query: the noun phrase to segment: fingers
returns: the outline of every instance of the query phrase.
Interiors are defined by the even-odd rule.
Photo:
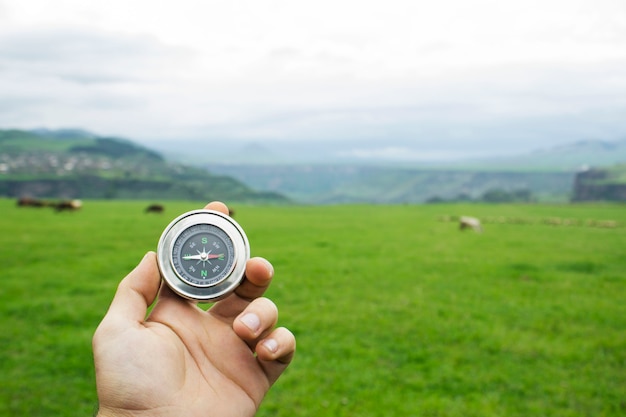
[[[249,342],[258,340],[259,338],[276,324],[278,316],[278,312],[277,308],[273,302],[266,298],[257,298],[247,306],[247,307],[237,318],[233,323],[233,328],[236,334],[243,339]]]
[[[242,283],[235,291],[235,293],[213,305],[209,311],[212,314],[220,317],[224,319],[232,320],[244,310],[255,299],[261,297],[269,285],[273,275],[273,268],[269,262],[262,258],[252,258],[247,262],[246,275]]]
[[[271,383],[275,382],[292,360],[295,353],[296,344],[294,335],[286,328],[273,329],[278,319],[278,311],[274,303],[266,298],[257,298],[249,304],[247,308],[233,321],[233,329],[237,335],[256,351],[258,361]]]
[[[272,280],[274,273],[274,269],[270,262],[261,257],[249,259],[246,266],[245,278],[242,283],[235,291],[236,297],[230,297],[214,305],[210,312],[223,316],[238,316],[233,322],[233,328],[236,334],[244,340],[257,354],[258,361],[265,372],[271,384],[275,382],[293,359],[296,347],[295,336],[287,329],[282,327],[273,329],[277,322],[278,316],[277,306],[270,300],[262,297]],[[228,206],[220,202],[210,202],[205,208],[229,214]]]
[[[215,201],[210,203],[205,206],[205,209],[217,211],[227,215],[229,214],[229,210],[227,206],[223,203],[218,201]]]
[[[262,296],[270,284],[274,274],[273,265],[263,258],[257,257],[248,260],[246,267],[245,278],[240,286],[234,292],[240,297],[247,300],[251,300]]]
[[[114,318],[120,318],[139,322],[144,320],[147,312],[148,307],[152,304],[156,297],[160,286],[160,275],[156,260],[156,254],[153,252],[148,252],[133,271],[130,272],[119,284],[116,293],[107,313],[107,316]]]
[[[268,378],[271,385],[275,382],[292,361],[295,354],[296,346],[295,336],[286,328],[281,327],[276,329],[257,344],[256,348],[257,358],[260,364]]]

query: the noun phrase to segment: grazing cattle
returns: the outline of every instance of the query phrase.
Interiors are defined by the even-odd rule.
[[[163,213],[165,208],[164,207],[163,205],[157,204],[154,204],[150,205],[144,210],[146,214],[147,213]]]
[[[41,200],[33,198],[27,197],[20,197],[17,202],[17,206],[22,207],[43,207],[47,205],[47,203]]]
[[[476,218],[472,217],[465,216],[461,216],[460,219],[460,230],[464,230],[470,228],[477,232],[482,232],[482,228],[480,220]]]
[[[74,211],[79,210],[82,206],[82,201],[80,200],[66,200],[68,201],[63,201],[59,202],[54,206],[57,212],[58,211]]]

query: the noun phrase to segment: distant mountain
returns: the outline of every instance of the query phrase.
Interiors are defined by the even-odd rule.
[[[489,194],[526,195],[526,200],[557,202],[564,202],[570,199],[575,173],[571,172],[529,172],[467,169],[435,169],[395,167],[390,166],[301,164],[293,165],[225,165],[211,164],[211,171],[234,177],[254,188],[274,191],[283,194],[296,201],[312,204],[372,203],[385,204],[423,203],[434,201],[457,201],[484,200]]]
[[[474,149],[473,154],[465,152],[461,149],[451,149],[446,152],[430,152],[418,144],[407,141],[395,143],[392,138],[384,143],[369,141],[343,141],[339,140],[322,142],[309,141],[245,143],[216,139],[180,141],[169,143],[157,143],[158,150],[186,164],[203,165],[291,165],[302,164],[388,166],[396,168],[495,170],[575,172],[586,167],[605,166],[626,162],[626,140],[612,142],[588,140],[511,155],[486,154],[486,149]]]
[[[504,157],[462,161],[455,164],[466,168],[499,169],[530,171],[534,170],[549,171],[567,171],[574,172],[592,167],[602,167],[626,163],[626,140],[611,142],[605,141],[585,140],[559,146],[537,150],[529,153]]]
[[[108,137],[100,137],[81,130],[52,131],[48,130],[25,131],[21,130],[0,130],[0,195],[12,197],[24,196],[58,198],[125,198],[158,199],[221,200],[229,202],[269,202],[276,203],[287,202],[286,198],[275,192],[255,191],[232,177],[211,174],[206,169],[168,162],[161,154],[125,139]]]
[[[239,149],[236,154],[239,160],[251,162],[270,162],[276,159],[276,154],[265,145],[260,143],[252,142],[246,144]]]

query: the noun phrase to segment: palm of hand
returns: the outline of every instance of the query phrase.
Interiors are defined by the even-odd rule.
[[[122,330],[123,334],[110,338],[110,346],[106,350],[107,361],[119,362],[120,367],[129,368],[110,375],[105,374],[99,388],[109,393],[114,402],[108,405],[121,409],[161,411],[167,414],[188,415],[205,415],[209,413],[224,416],[253,415],[270,384],[249,345],[232,331],[232,322],[236,317],[216,317],[213,312],[205,312],[191,303],[170,299],[165,299],[157,303],[147,322]],[[225,397],[230,402],[221,409],[208,410],[202,405],[206,403],[221,405]],[[118,375],[135,375],[134,379],[117,380]]]

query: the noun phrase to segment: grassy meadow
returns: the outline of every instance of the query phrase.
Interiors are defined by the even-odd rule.
[[[235,206],[236,218],[247,232],[254,256],[266,256],[275,266],[275,280],[268,294],[280,307],[280,324],[289,327],[297,336],[298,350],[294,363],[269,393],[258,416],[481,416],[626,416],[626,205],[444,205],[292,207]],[[147,250],[154,250],[163,228],[178,214],[199,206],[193,202],[168,203],[164,215],[143,214],[147,202],[86,201],[80,213],[57,213],[49,209],[17,208],[13,200],[0,200],[0,416],[89,416],[97,404],[91,347],[91,335],[107,308],[119,280],[136,265]],[[461,214],[485,219],[484,233],[460,232],[454,219]]]

